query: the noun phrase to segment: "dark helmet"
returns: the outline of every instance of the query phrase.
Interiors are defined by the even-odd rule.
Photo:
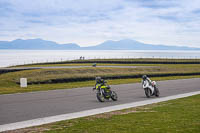
[[[97,83],[101,83],[101,79],[102,81],[101,77],[96,77],[95,79]]]
[[[147,78],[146,74],[145,76],[144,74],[142,77],[143,80],[146,80]]]

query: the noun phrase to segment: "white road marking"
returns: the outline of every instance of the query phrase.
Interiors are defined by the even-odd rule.
[[[78,112],[65,114],[53,116],[41,118],[24,121],[20,122],[12,123],[8,124],[0,125],[0,132],[11,130],[12,130],[29,127],[41,125],[50,123],[64,120],[68,120],[77,118],[89,116],[104,113],[119,110],[135,107],[151,104],[161,102],[175,99],[182,98],[195,95],[200,94],[200,91],[195,91],[197,92],[193,92],[181,94],[170,96],[160,98],[150,99],[143,101],[135,102],[124,104],[112,106],[100,108]]]

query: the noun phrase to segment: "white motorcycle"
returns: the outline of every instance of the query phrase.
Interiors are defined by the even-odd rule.
[[[154,96],[159,97],[160,94],[158,89],[156,85],[156,82],[155,81],[149,82],[148,80],[144,80],[146,81],[143,81],[143,85],[142,85],[145,92],[146,97],[149,98],[150,96]]]

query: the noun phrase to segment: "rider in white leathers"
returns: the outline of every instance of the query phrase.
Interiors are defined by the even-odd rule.
[[[143,83],[143,82],[147,80],[149,83],[150,84],[153,82],[149,79],[151,78],[149,78],[145,75],[143,75],[142,77],[143,81],[142,79],[142,85]]]
[[[149,78],[145,75],[143,75],[142,78],[142,84],[145,83],[143,82],[147,80],[148,81],[150,85],[152,85],[152,81],[149,79],[151,78]],[[157,91],[158,93],[158,88],[156,86],[155,89],[154,87],[155,91]]]

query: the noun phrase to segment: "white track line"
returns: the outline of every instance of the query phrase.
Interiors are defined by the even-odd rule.
[[[2,125],[0,125],[0,132],[11,130],[12,130],[29,127],[41,125],[64,120],[68,120],[76,118],[84,117],[94,115],[108,112],[125,109],[134,107],[146,105],[161,102],[175,99],[182,98],[195,95],[200,94],[200,91],[195,91],[197,92],[193,92],[182,94],[181,94],[170,96],[159,98],[154,99],[150,99],[143,101],[135,102],[124,104],[107,107],[100,108],[89,110],[78,112],[66,114],[59,115],[47,117],[35,119],[19,122]]]

